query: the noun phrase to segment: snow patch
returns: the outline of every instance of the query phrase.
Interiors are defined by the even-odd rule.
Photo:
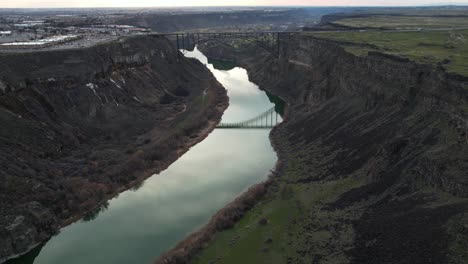
[[[95,85],[93,83],[90,83],[86,84],[86,86],[94,91],[96,91],[94,89]]]
[[[4,93],[7,87],[1,80],[0,82],[0,91],[1,89]]]
[[[96,88],[98,88],[98,86],[93,84],[94,83],[90,83],[86,84],[87,87],[91,89],[98,99],[100,100],[101,104],[102,106],[103,104],[103,102],[101,98],[97,93],[95,89]]]
[[[119,106],[119,104],[115,99],[113,95],[111,95],[112,98],[114,103],[115,103],[118,108]]]
[[[110,80],[117,88],[122,89],[120,85],[115,82],[111,77]]]

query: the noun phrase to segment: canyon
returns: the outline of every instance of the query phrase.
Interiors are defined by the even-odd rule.
[[[377,45],[335,40],[307,32],[287,32],[286,38],[280,38],[279,54],[273,54],[251,41],[233,39],[200,43],[197,48],[210,59],[231,62],[247,70],[249,79],[272,98],[281,98],[286,104],[283,122],[271,130],[270,141],[279,159],[269,178],[254,185],[212,216],[210,221],[178,243],[172,250],[155,257],[155,263],[360,263],[468,263],[468,257],[468,158],[468,78],[463,74],[464,60],[458,60],[460,72],[448,72],[445,67],[451,62],[426,63],[395,54]],[[165,169],[212,131],[229,105],[226,91],[204,64],[183,56],[174,43],[162,36],[150,34],[119,39],[82,49],[0,54],[0,178],[0,262],[25,253],[48,239],[62,228],[85,216],[93,217],[109,199],[131,188],[138,188],[146,178]],[[170,15],[140,14],[118,21],[163,32],[246,28],[279,27],[307,21],[313,9],[267,12],[261,11],[228,13],[220,12]],[[333,14],[322,18],[322,25],[340,27],[335,22],[353,15]],[[357,46],[372,47],[370,51],[349,52]],[[416,46],[435,47],[425,42]],[[463,35],[453,35],[461,43]],[[445,45],[448,50],[455,50],[455,46]]]

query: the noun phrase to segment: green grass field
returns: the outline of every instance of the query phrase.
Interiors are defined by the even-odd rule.
[[[413,7],[393,7],[363,8],[358,11],[354,12],[351,14],[372,15],[379,15],[418,16],[443,16],[447,17],[460,16],[467,16],[468,11],[468,7],[464,6],[429,6],[425,7],[419,6]]]
[[[433,64],[442,63],[449,73],[450,72],[468,76],[468,30],[452,30],[448,31],[426,31],[404,32],[366,31],[368,32],[335,32],[309,33],[316,37],[350,43],[348,44],[343,44],[348,51],[359,56],[365,56],[370,51],[378,51],[407,58],[420,63]],[[361,44],[370,44],[367,46]]]
[[[446,17],[424,16],[392,16],[384,15],[382,16],[361,17],[353,18],[347,18],[336,21],[335,23],[347,26],[354,27],[381,28],[404,29],[429,28],[457,28],[468,27],[468,17]]]

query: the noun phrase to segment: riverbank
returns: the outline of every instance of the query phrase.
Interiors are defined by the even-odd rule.
[[[466,261],[466,248],[467,234],[460,228],[468,223],[466,212],[468,204],[466,197],[466,127],[463,123],[466,118],[466,90],[463,83],[435,68],[376,54],[360,57],[350,54],[337,44],[296,34],[278,61],[259,48],[251,47],[237,52],[219,43],[201,49],[208,55],[219,58],[239,56],[237,61],[248,70],[253,81],[281,96],[288,102],[288,119],[272,135],[273,141],[283,146],[278,153],[284,162],[284,170],[280,176],[274,178],[262,199],[230,228],[216,233],[197,255],[193,253],[189,263],[292,263],[312,258],[319,263],[337,262],[350,263],[378,263],[392,259],[395,263],[426,262],[431,261],[441,263],[452,261],[459,263]]]
[[[150,176],[164,170],[190,148],[202,140],[215,128],[228,104],[228,98],[225,90],[199,62],[181,57],[168,40],[156,37],[136,37],[85,49],[31,53],[25,55],[5,54],[0,72],[10,72],[0,80],[0,118],[3,124],[0,130],[0,143],[4,151],[0,156],[1,164],[7,166],[0,171],[4,181],[0,187],[1,195],[0,262],[25,253],[38,244],[48,239],[61,228],[72,223],[100,207],[106,201],[123,191],[134,187]]]
[[[198,230],[185,238],[169,251],[161,255],[155,260],[155,264],[182,263],[187,263],[197,255],[212,239],[216,233],[232,228],[236,223],[264,197],[270,185],[274,183],[274,178],[281,174],[285,167],[279,153],[283,152],[278,148],[282,147],[278,144],[271,144],[278,155],[278,159],[275,168],[265,181],[251,186],[247,190],[217,212],[210,220],[210,221]],[[272,129],[271,135],[274,134],[278,126]]]
[[[173,150],[175,156],[168,153],[167,157],[171,157],[171,159],[161,161],[160,166],[155,171],[155,168],[150,168],[140,173],[135,180],[132,181],[116,190],[111,194],[106,197],[92,209],[87,212],[83,212],[64,221],[61,226],[62,228],[79,220],[95,210],[97,210],[109,200],[113,198],[117,195],[122,192],[136,187],[149,177],[155,174],[158,174],[165,170],[192,147],[205,139],[216,127],[220,120],[220,117],[229,104],[229,101],[227,97],[219,97],[213,93],[213,89],[207,88],[207,93],[212,93],[207,97],[218,98],[208,104],[210,108],[215,109],[218,117],[213,120],[208,120],[206,124],[200,124],[201,128],[192,132],[192,134],[187,135],[173,134],[173,136],[181,139],[183,143],[182,145]]]

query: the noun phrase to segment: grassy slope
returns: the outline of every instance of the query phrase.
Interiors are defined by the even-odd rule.
[[[368,177],[361,173],[340,179],[308,182],[301,183],[305,176],[307,157],[315,155],[308,146],[293,154],[289,154],[284,158],[290,162],[285,172],[269,189],[268,194],[231,229],[217,233],[207,247],[190,263],[195,264],[215,263],[220,264],[269,264],[302,263],[307,258],[311,260],[310,255],[311,250],[314,256],[320,256],[320,263],[348,263],[349,259],[347,252],[355,247],[356,232],[352,222],[361,218],[365,212],[365,206],[370,201],[364,201],[348,207],[331,209],[327,207],[335,203],[341,195],[354,188],[365,186]],[[432,206],[436,208],[441,205],[466,201],[441,192],[437,195],[433,188],[424,185],[418,195],[425,195],[435,197]],[[464,237],[458,240],[454,239],[450,246],[450,250],[464,260],[468,259]],[[455,219],[448,225],[449,229],[458,230],[459,223]],[[267,219],[268,223],[262,226],[259,222],[263,219]],[[316,166],[314,170],[321,170]]]
[[[420,63],[436,64],[443,61],[446,71],[468,76],[468,30],[454,30],[452,31],[426,31],[404,32],[381,32],[377,31],[365,32],[340,32],[310,33],[316,37],[346,42],[351,43],[345,45],[347,50],[357,55],[366,55],[368,51],[379,51],[400,56],[405,57]],[[371,44],[367,46],[361,44]]]
[[[429,6],[427,7],[398,7],[380,8],[365,10],[355,13],[368,14],[374,14],[378,13],[380,14],[395,15],[418,16],[432,16],[436,15],[451,16],[465,16],[467,11],[468,11],[468,7],[464,6],[447,6],[433,7]]]
[[[333,234],[327,231],[309,232],[306,237],[303,232],[308,231],[308,225],[335,224],[339,216],[346,214],[355,219],[360,215],[360,210],[337,210],[333,212],[320,210],[325,204],[335,201],[339,196],[350,188],[357,187],[364,183],[364,179],[358,178],[348,178],[343,180],[307,183],[299,183],[295,181],[302,178],[303,161],[300,157],[306,153],[297,153],[286,159],[291,162],[281,179],[276,179],[276,184],[270,188],[268,195],[251,210],[231,229],[216,234],[209,246],[191,263],[198,264],[211,263],[215,260],[217,264],[228,264],[249,263],[282,264],[297,258],[301,258],[301,250],[308,250],[304,246],[308,236],[314,236],[315,240],[326,244]],[[351,225],[345,225],[349,232],[345,232],[346,235],[339,238],[343,244],[352,243],[353,235]],[[265,225],[258,223],[264,218],[269,222]],[[333,256],[334,260],[347,258],[343,256]],[[309,212],[316,212],[313,216]],[[325,256],[327,251],[322,252]]]

